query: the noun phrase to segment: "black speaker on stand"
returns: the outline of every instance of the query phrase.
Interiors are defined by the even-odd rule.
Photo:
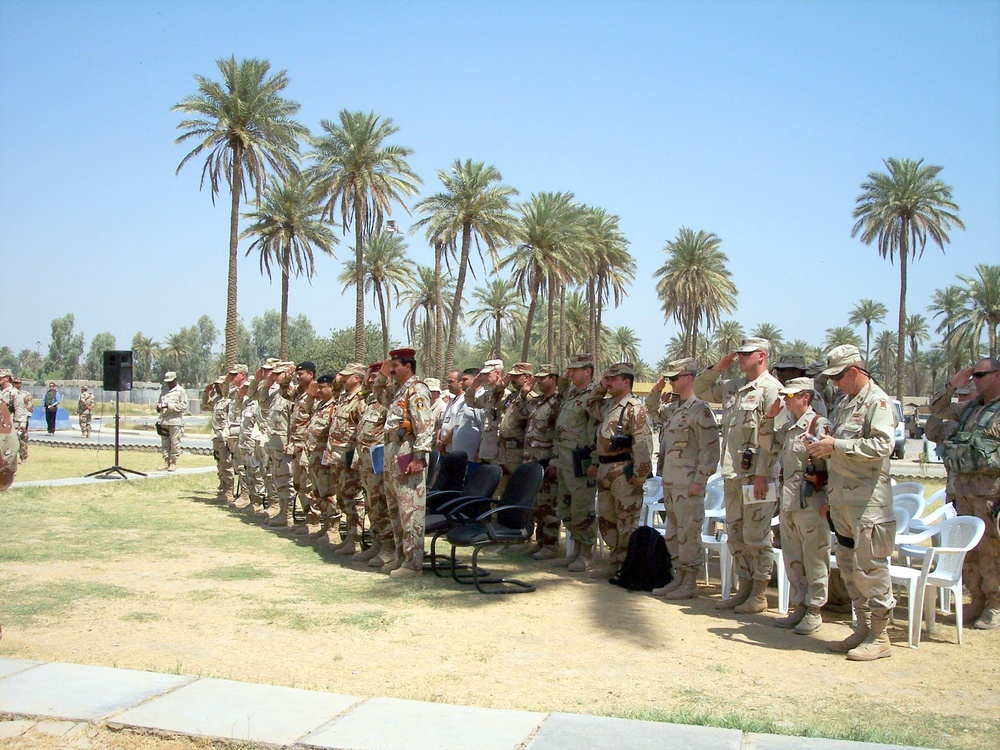
[[[113,466],[86,475],[87,477],[128,479],[130,474],[143,476],[147,474],[120,466],[119,462],[120,442],[120,392],[125,391],[131,391],[133,383],[133,352],[129,350],[106,350],[103,354],[103,387],[105,391],[111,390],[116,392],[115,411],[115,461]]]

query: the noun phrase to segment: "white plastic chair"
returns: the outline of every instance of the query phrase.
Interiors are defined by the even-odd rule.
[[[903,566],[889,566],[893,583],[907,586],[908,593],[909,646],[919,648],[921,612],[929,635],[934,632],[936,612],[933,596],[926,597],[926,588],[947,588],[955,599],[955,619],[959,646],[963,643],[962,569],[966,554],[978,544],[985,531],[985,522],[973,516],[955,516],[917,534],[899,536],[896,540],[906,544],[916,544],[937,535],[942,539],[941,544],[929,548],[920,570]]]
[[[923,497],[924,493],[924,485],[919,482],[907,481],[905,482],[898,482],[892,485],[892,491],[894,496],[906,493],[913,493]]]
[[[784,614],[788,612],[789,594],[789,584],[785,568],[783,562],[783,551],[777,547],[773,547],[773,555],[777,571],[778,595],[778,609],[779,613]],[[779,527],[780,523],[780,517],[776,516],[772,518],[771,527]]]
[[[949,520],[957,517],[957,511],[952,503],[945,503],[922,519],[912,519],[909,525],[908,534],[917,534],[925,531],[932,526],[944,520]],[[898,543],[896,546],[897,554],[904,565],[912,567],[915,561],[922,564],[931,547],[916,544]],[[942,587],[939,591],[940,599],[940,608],[946,613],[951,611],[951,591]],[[931,544],[941,544],[940,534],[933,534],[930,538]]]
[[[665,513],[664,495],[662,481],[662,477],[655,476],[647,478],[643,486],[643,506],[640,511],[639,525],[648,526],[658,529],[665,535],[666,529],[666,523],[665,516],[662,524],[657,521],[657,513]]]
[[[710,486],[706,489],[705,506],[705,518],[702,529],[701,542],[704,559],[706,586],[709,582],[709,558],[712,553],[718,554],[719,560],[721,587],[721,596],[723,600],[728,600],[731,594],[733,561],[728,546],[728,535],[724,526],[725,519],[724,496],[721,485]],[[723,529],[716,533],[715,527],[718,522],[723,522]]]
[[[926,504],[922,494],[912,493],[901,493],[893,496],[893,508],[905,508],[909,516],[908,522],[923,515]],[[901,532],[897,528],[897,534]]]

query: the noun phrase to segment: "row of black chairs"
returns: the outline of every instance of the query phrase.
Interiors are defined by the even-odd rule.
[[[524,463],[513,472],[499,499],[493,497],[502,477],[502,470],[496,465],[469,465],[464,451],[447,454],[439,459],[437,475],[428,490],[424,533],[431,536],[431,552],[424,566],[439,577],[449,577],[461,584],[471,584],[482,594],[528,593],[535,590],[534,586],[518,579],[494,576],[490,571],[479,566],[479,555],[484,549],[525,543],[531,540],[534,529],[534,504],[543,480],[544,468],[538,463]],[[447,569],[441,563],[437,550],[437,542],[443,536],[451,546]],[[457,550],[464,547],[473,548],[470,564],[457,561]]]

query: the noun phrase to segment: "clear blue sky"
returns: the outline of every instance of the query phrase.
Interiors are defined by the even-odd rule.
[[[919,158],[942,167],[968,231],[955,231],[945,256],[934,246],[911,268],[908,311],[922,312],[932,293],[981,262],[1000,263],[1000,2],[980,2],[217,2],[61,2],[0,0],[0,257],[9,303],[0,346],[48,349],[51,319],[71,311],[86,339],[109,330],[124,349],[138,330],[159,340],[207,313],[223,328],[229,205],[199,191],[200,163],[174,174],[187,149],[173,143],[180,118],[169,108],[196,89],[194,74],[219,79],[215,59],[264,57],[291,77],[287,95],[301,103],[300,120],[313,130],[345,108],[393,117],[427,195],[440,189],[435,171],[466,157],[494,164],[525,199],[534,191],[572,191],[580,201],[618,214],[639,267],[626,304],[606,316],[608,325],[636,328],[644,360],[656,363],[677,327],[663,320],[652,276],[664,260],[663,247],[682,225],[719,234],[739,291],[736,318],[748,328],[765,321],[779,325],[786,337],[821,343],[827,328],[844,324],[858,298],[880,299],[891,310],[887,327],[895,328],[899,271],[849,234],[860,183],[888,157]],[[335,260],[321,258],[314,283],[292,282],[291,312],[308,314],[320,334],[353,324],[353,295],[334,282],[353,239],[346,237]],[[255,259],[241,260],[239,310],[245,321],[279,304],[279,286],[261,278]],[[413,259],[429,264],[431,255],[421,235],[408,237]],[[413,219],[399,211],[393,217],[407,230]],[[394,337],[401,338],[401,313],[394,314]]]

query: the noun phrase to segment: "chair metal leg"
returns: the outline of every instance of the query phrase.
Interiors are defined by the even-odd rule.
[[[488,577],[484,579],[480,579],[480,570],[478,566],[478,555],[482,550],[494,545],[484,545],[475,547],[472,557],[472,582],[479,593],[500,595],[507,594],[529,593],[536,590],[535,586],[517,579],[509,578],[492,579]],[[499,585],[499,588],[490,590],[483,588],[483,584]],[[505,544],[501,546],[509,546]]]

